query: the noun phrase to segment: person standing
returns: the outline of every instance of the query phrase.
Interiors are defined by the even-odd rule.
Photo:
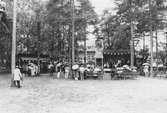
[[[35,66],[34,64],[31,64],[30,68],[31,70],[31,76],[34,77],[35,77],[35,71],[36,73]]]
[[[28,72],[28,77],[32,76],[31,75],[31,65],[29,63],[27,67],[28,67],[27,70],[28,68],[27,74]]]
[[[18,66],[16,66],[16,68],[14,70],[13,77],[15,86],[19,88],[21,87],[20,82],[22,79],[23,81],[23,77]]]
[[[51,76],[53,76],[54,68],[54,66],[51,61],[48,67],[50,75]]]
[[[144,67],[144,72],[146,77],[149,77],[149,67],[150,66],[146,65]]]
[[[57,79],[59,79],[61,75],[61,72],[62,68],[61,70],[62,64],[59,62],[56,67],[57,67]]]
[[[37,67],[37,75],[39,78],[40,74],[40,67],[41,69],[40,64],[38,64]]]
[[[79,69],[79,65],[77,64],[76,64],[72,66],[73,71],[74,75],[73,75],[75,80],[78,80],[79,76],[79,72],[78,74]]]
[[[68,79],[69,78],[69,74],[70,68],[67,64],[65,67],[65,79]]]
[[[80,75],[80,79],[83,80],[84,80],[84,75],[85,69],[83,65],[81,65],[79,69]]]

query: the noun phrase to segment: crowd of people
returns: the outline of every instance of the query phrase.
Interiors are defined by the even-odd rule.
[[[58,79],[62,78],[66,79],[83,80],[89,77],[91,77],[98,78],[99,76],[103,71],[102,67],[97,65],[91,64],[86,64],[77,63],[72,66],[67,62],[59,61],[51,61],[44,66],[40,65],[39,66],[37,62],[28,61],[30,62],[25,62],[21,64],[23,65],[19,65],[16,67],[20,69],[20,73],[24,75],[22,76],[35,77],[39,77],[42,70],[47,70],[46,73],[49,73],[50,76]],[[117,67],[121,66],[122,61],[118,61],[115,66]],[[104,68],[108,68],[110,64],[106,63],[104,64]],[[111,76],[113,73],[114,72],[111,72]]]
[[[101,72],[102,72],[102,68],[100,66],[96,66],[92,64],[93,65],[88,64],[86,65],[77,63],[75,64],[71,67],[71,66],[69,63],[60,61],[50,61],[45,67],[50,76],[59,79],[63,78],[64,79],[84,80],[85,79],[90,75],[94,77],[98,77]],[[23,63],[21,66],[17,65],[15,70],[14,73],[13,78],[15,86],[17,86],[19,89],[20,87],[20,82],[23,78],[23,76],[33,77],[40,76],[41,70],[41,65],[37,65],[39,64],[34,62],[29,62],[27,63]],[[145,76],[149,76],[149,67],[148,65],[144,65],[142,70]],[[122,63],[119,59],[118,62],[113,66],[110,68],[118,68],[122,66]],[[104,68],[108,68],[110,67],[108,63],[105,63],[104,66]],[[111,70],[111,76],[115,76],[113,75],[117,73],[115,71]],[[126,68],[130,70],[130,68],[127,68],[127,65]],[[124,68],[125,68],[125,66],[123,66]]]
[[[66,79],[73,78],[71,79],[80,80],[84,80],[90,72],[94,72],[95,75],[98,71],[101,71],[100,67],[95,66],[97,67],[93,66],[95,65],[86,65],[86,66],[83,64],[74,64],[70,69],[70,64],[63,62],[58,62],[56,63],[50,62],[49,66],[48,64],[48,69],[51,76],[55,75],[54,74],[56,75],[58,79],[62,77],[62,76]],[[99,70],[96,69],[99,68]],[[73,71],[70,71],[71,70]]]
[[[23,76],[33,77],[37,77],[40,76],[41,70],[47,70],[47,74],[48,72],[51,77],[55,77],[58,79],[62,78],[66,79],[83,80],[90,76],[97,77],[104,71],[103,69],[110,68],[111,68],[110,73],[111,73],[111,77],[115,77],[115,75],[123,72],[127,70],[133,72],[140,72],[140,76],[141,75],[148,77],[149,77],[150,73],[150,68],[149,63],[145,63],[141,65],[139,69],[136,67],[137,68],[133,68],[128,65],[123,65],[122,61],[118,59],[117,63],[104,63],[104,64],[103,68],[99,66],[95,66],[94,64],[90,65],[91,64],[85,64],[87,65],[77,63],[72,66],[67,62],[59,61],[51,61],[44,66],[40,65],[39,66],[37,62],[31,62],[31,61],[23,63],[22,65],[16,65],[16,69],[14,71],[13,78],[15,86],[19,87],[18,88],[22,87],[20,86],[20,82],[23,78]],[[162,68],[157,68],[160,69]]]
[[[72,66],[67,62],[59,61],[51,61],[46,65],[42,67],[45,67],[47,71],[46,73],[50,73],[48,74],[52,77],[53,76],[57,78],[58,79],[62,78],[66,79],[83,80],[87,78],[87,74],[88,76],[90,73],[94,76],[98,76],[98,73],[102,71],[102,70],[99,66],[91,65],[89,64],[85,66],[84,64],[78,63]],[[13,75],[14,84],[19,88],[20,88],[20,80],[24,77],[22,76],[33,77],[39,77],[42,69],[43,70],[45,69],[40,67],[42,66],[37,64],[39,63],[30,61],[29,62],[25,62],[20,65],[21,64],[16,65],[16,67],[15,71]]]
[[[60,78],[66,79],[83,80],[89,77],[91,77],[98,78],[99,76],[103,71],[102,67],[94,64],[86,64],[86,65],[81,63],[77,63],[72,66],[67,62],[59,61],[51,61],[44,66],[40,65],[36,62],[28,61],[30,62],[25,62],[21,64],[23,65],[17,65],[17,69],[20,69],[20,75],[23,74],[23,76],[34,77],[39,77],[42,70],[47,70],[46,73],[49,73],[50,76],[58,79],[62,79]],[[117,60],[119,61],[113,66],[111,68],[121,67],[122,65],[122,64],[121,60]],[[104,66],[104,68],[108,68],[110,67],[108,63],[105,63]],[[114,74],[112,70],[111,72],[111,77]],[[15,84],[19,84],[17,81]]]

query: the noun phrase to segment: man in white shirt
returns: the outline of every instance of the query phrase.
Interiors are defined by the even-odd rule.
[[[21,73],[19,68],[18,67],[17,65],[16,68],[14,70],[13,77],[15,86],[19,88],[20,88],[20,82],[23,78],[22,74]]]

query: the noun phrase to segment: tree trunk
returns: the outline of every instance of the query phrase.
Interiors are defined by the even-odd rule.
[[[109,26],[110,25],[106,24],[106,29],[107,37],[108,47],[110,47],[110,35],[109,30]]]
[[[87,52],[86,41],[86,23],[85,21],[84,32],[84,65],[86,69],[86,63],[87,61],[86,62],[87,58],[86,60],[87,56]]]
[[[38,50],[37,57],[37,63],[39,69],[40,67],[40,49],[41,51],[40,47],[41,33],[41,22],[38,21],[37,23],[38,35],[38,48],[37,52]]]
[[[158,32],[156,28],[156,58],[158,58]]]
[[[131,16],[131,20],[130,24],[131,30],[131,37],[130,44],[131,56],[130,61],[131,59],[131,67],[135,66],[134,65],[134,38],[133,40],[134,36],[134,33],[133,35],[134,31],[134,28],[133,23],[134,19],[133,12],[132,2],[130,3],[131,11],[130,9]]]
[[[149,19],[150,23],[150,27],[149,25],[150,31],[150,48],[151,52],[150,50],[151,54],[150,52],[151,56],[151,60],[150,71],[150,75],[152,78],[153,74],[153,35],[152,22],[152,16],[151,9],[152,5],[151,4],[151,0],[149,0],[149,4],[150,16],[150,21]]]

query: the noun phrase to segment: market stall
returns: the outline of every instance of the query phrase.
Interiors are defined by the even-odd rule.
[[[105,49],[103,53],[104,57],[104,69],[110,70],[111,71],[106,71],[103,78],[108,79],[123,79],[134,78],[138,75],[140,74],[137,72],[137,68],[135,67],[130,67],[130,49],[121,49],[117,50],[111,49]]]
[[[103,53],[104,59],[104,64],[109,64],[109,67],[111,67],[117,63],[119,59],[120,61],[121,59],[121,63],[123,63],[120,65],[129,65],[130,63],[130,49],[122,49],[118,50],[110,49],[105,49]]]

